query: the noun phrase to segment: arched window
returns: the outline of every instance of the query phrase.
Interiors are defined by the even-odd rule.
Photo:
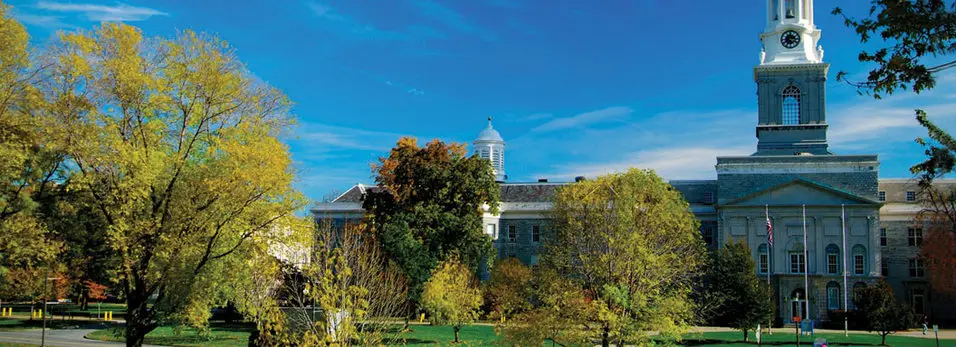
[[[855,245],[853,248],[853,273],[856,275],[864,275],[866,272],[866,250],[864,246],[860,245]]]
[[[796,13],[796,9],[795,0],[785,0],[785,17],[788,18],[794,18]]]
[[[789,85],[783,90],[782,97],[783,101],[782,110],[782,120],[784,125],[791,125],[800,124],[800,89],[793,85]]]
[[[779,20],[779,9],[780,11],[779,2],[781,0],[773,0],[773,19],[775,20]]]
[[[835,274],[839,273],[840,269],[839,262],[839,247],[834,244],[829,244],[826,249],[827,273],[831,274]]]
[[[840,308],[841,301],[839,283],[832,281],[827,284],[826,290],[827,296],[827,308],[830,310],[836,310]]]
[[[761,244],[758,248],[758,273],[764,274],[768,273],[770,264],[769,263],[769,257],[768,248],[767,244]]]

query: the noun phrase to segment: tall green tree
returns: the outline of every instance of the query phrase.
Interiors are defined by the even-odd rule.
[[[911,311],[897,300],[892,288],[887,282],[881,280],[877,285],[856,289],[852,299],[856,307],[862,314],[867,331],[875,332],[881,336],[881,345],[886,345],[885,339],[887,335],[908,329],[915,325],[915,320]]]
[[[491,271],[489,280],[484,285],[485,302],[489,307],[489,319],[495,319],[506,320],[514,314],[519,313],[529,308],[529,300],[531,296],[531,283],[533,279],[532,269],[516,258],[511,257],[506,259],[499,260]]]
[[[652,171],[631,169],[626,172],[612,174],[565,186],[556,192],[551,217],[557,237],[547,248],[542,258],[542,264],[576,282],[592,300],[593,310],[585,319],[597,325],[602,345],[647,342],[647,331],[659,331],[665,338],[678,340],[693,318],[694,306],[690,293],[705,261],[705,247],[698,229],[699,223],[680,194]]]
[[[759,279],[756,274],[756,266],[749,248],[746,243],[739,241],[728,243],[715,253],[710,269],[708,281],[708,290],[723,304],[714,311],[715,315],[712,319],[713,324],[741,330],[744,336],[744,341],[748,340],[748,331],[755,329],[758,324],[770,322],[773,311],[773,302],[770,296],[770,286]]]
[[[369,226],[373,230],[387,255],[399,264],[406,276],[409,288],[410,306],[418,306],[423,287],[437,263],[454,253],[460,254],[460,261],[475,272],[488,266],[495,256],[491,238],[482,232],[482,214],[486,211],[497,213],[500,190],[488,161],[475,156],[468,156],[463,144],[447,144],[436,139],[419,148],[414,138],[405,137],[399,140],[388,156],[380,159],[380,163],[373,168],[380,191],[370,191],[364,202]]]
[[[49,66],[40,85],[49,104],[44,110],[63,129],[69,165],[77,171],[69,180],[89,193],[96,211],[105,220],[107,244],[120,260],[114,277],[128,302],[126,333],[127,346],[141,346],[144,336],[165,319],[203,326],[211,308],[234,295],[240,280],[268,246],[268,240],[288,233],[275,233],[275,225],[293,218],[292,214],[305,203],[292,186],[293,171],[287,146],[280,141],[291,125],[290,103],[282,93],[252,77],[225,42],[211,36],[185,31],[172,38],[144,38],[139,30],[128,25],[108,23],[88,32],[63,33],[51,45],[43,62]],[[309,230],[293,227],[293,233]]]

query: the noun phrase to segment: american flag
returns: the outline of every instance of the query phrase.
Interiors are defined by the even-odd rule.
[[[770,220],[768,215],[767,220],[767,224],[766,224],[768,236],[768,242],[771,248],[773,245],[774,240],[773,237],[773,228]]]

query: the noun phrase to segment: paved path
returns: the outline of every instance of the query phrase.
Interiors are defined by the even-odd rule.
[[[95,346],[99,347],[106,346],[125,346],[125,343],[99,341],[86,339],[85,336],[97,330],[98,329],[62,329],[52,330],[48,329],[46,332],[46,345],[60,347],[88,347]],[[5,342],[31,344],[39,345],[41,341],[41,336],[42,330],[38,329],[28,329],[30,330],[8,331],[0,331],[0,341]],[[143,345],[146,346],[157,347],[159,346]]]

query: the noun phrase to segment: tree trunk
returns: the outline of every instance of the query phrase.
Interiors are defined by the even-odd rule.
[[[748,342],[749,340],[748,330],[747,329],[743,329],[743,334],[744,342]]]
[[[609,327],[605,325],[603,328],[602,337],[602,347],[608,347],[610,346],[609,339]]]
[[[127,299],[126,330],[126,343],[127,347],[141,347],[147,334],[156,328],[157,324],[153,319],[153,314],[148,310],[147,305],[149,294],[132,293],[134,295],[128,295]]]
[[[881,345],[886,345],[885,341],[886,337],[889,334],[881,334]]]
[[[459,342],[459,336],[460,326],[456,325],[455,327],[454,325],[454,332],[455,338],[454,342],[457,343]]]

